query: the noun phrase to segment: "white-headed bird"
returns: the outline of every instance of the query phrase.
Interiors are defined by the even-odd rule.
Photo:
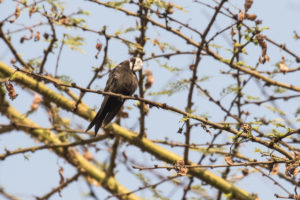
[[[141,59],[137,57],[134,57],[130,59],[122,62],[114,68],[111,72],[107,81],[106,86],[104,90],[106,92],[111,92],[125,95],[130,97],[134,93],[137,88],[138,84],[138,80],[135,72],[141,70],[143,66],[143,63]],[[95,135],[97,135],[98,130],[103,126],[104,126],[111,122],[113,118],[117,115],[125,100],[119,97],[110,96],[106,95],[97,114],[90,124],[86,130],[87,131],[95,125]]]

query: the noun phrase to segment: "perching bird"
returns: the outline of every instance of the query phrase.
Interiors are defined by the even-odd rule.
[[[142,69],[143,63],[141,59],[137,57],[134,57],[128,60],[122,62],[112,70],[107,81],[104,91],[117,93],[125,95],[130,96],[134,93],[137,88],[138,84],[137,76],[136,76],[135,72]],[[104,126],[111,122],[112,119],[116,116],[123,104],[125,100],[121,98],[106,95],[97,114],[90,124],[86,130],[86,133],[90,129],[95,125],[95,135],[97,135],[98,130],[102,125]]]

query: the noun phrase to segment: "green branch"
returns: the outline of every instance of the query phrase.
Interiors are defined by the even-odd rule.
[[[43,95],[43,98],[55,103],[60,107],[64,109],[80,116],[85,119],[90,120],[95,116],[95,112],[83,103],[80,103],[76,110],[76,102],[73,101],[57,93],[50,89],[44,84],[40,82],[21,72],[17,71],[13,69],[1,62],[0,63],[0,77],[2,72],[5,78],[9,77],[11,79],[24,86],[29,88]],[[178,109],[168,106],[162,106],[169,110],[171,110],[184,115],[191,118],[198,120],[217,129],[225,130],[233,134],[244,138],[248,138],[247,133],[241,133],[238,131],[223,124],[213,122],[201,117],[189,114]],[[292,160],[294,156],[288,152],[284,149],[279,146],[278,144],[266,141],[258,137],[253,136],[252,140],[269,148],[271,148],[279,152],[287,157]]]
[[[0,76],[2,72],[6,76],[4,77],[9,77],[18,83],[27,87],[39,93],[44,97],[55,103],[59,106],[68,111],[74,112],[74,110],[76,103],[73,101],[63,96],[58,94],[52,90],[48,88],[45,84],[41,83],[30,77],[21,72],[17,72],[8,66],[0,62]],[[141,150],[146,151],[160,159],[172,164],[178,160],[182,160],[183,158],[157,145],[145,138],[141,139],[134,133],[127,130],[115,124],[112,124],[107,127],[107,130],[126,139],[126,141],[140,148]],[[190,169],[190,174],[198,178],[219,189],[225,193],[237,197],[242,200],[251,200],[255,199],[251,194],[237,187],[209,171],[205,169]],[[92,110],[86,106],[79,104],[76,114],[88,120],[92,118],[96,113]],[[87,161],[86,165],[89,167],[92,172],[97,170],[87,164],[92,165]],[[83,161],[83,157],[78,155],[76,159]],[[45,131],[50,132],[47,130],[41,130],[37,129],[37,131]],[[46,141],[47,141],[52,138],[47,138]],[[42,134],[48,137],[47,134]]]
[[[109,132],[115,135],[119,136],[128,142],[138,147],[142,150],[147,152],[159,159],[172,164],[179,160],[183,160],[183,157],[179,156],[176,154],[164,148],[159,146],[156,144],[145,138],[140,138],[137,134],[126,129],[116,124],[110,123],[105,129]],[[229,194],[236,199],[245,200],[255,200],[256,198],[244,190],[239,188],[209,171],[203,168],[189,168],[189,174],[198,178],[213,186],[218,189],[227,194]],[[190,163],[191,165],[195,165],[195,163]]]
[[[86,176],[91,177],[99,182],[101,186],[107,190],[111,193],[116,195],[119,194],[128,193],[131,191],[126,188],[118,183],[116,179],[112,177],[107,177],[105,172],[101,170],[91,163],[80,154],[73,149],[69,147],[67,148],[59,147],[57,148],[52,148],[57,155],[65,159],[72,165],[77,168],[77,170]],[[4,99],[4,95],[0,93],[0,112],[8,118],[9,118],[12,123],[18,123],[35,127],[39,126],[29,119],[14,108]],[[23,126],[22,130],[27,133],[33,137],[46,144],[61,145],[62,143],[55,134],[53,134],[50,130],[42,129],[36,129],[38,128],[32,129],[24,127]],[[141,200],[135,194],[131,194],[126,196],[118,196],[119,199]]]
[[[57,93],[49,88],[44,84],[29,76],[19,71],[14,70],[14,69],[0,61],[0,77],[4,77],[5,78],[9,77],[10,79],[11,80],[16,82],[21,85],[31,89],[38,93],[40,93],[43,97],[43,98],[55,103],[60,107],[68,111],[74,112],[76,114],[86,119],[92,119],[94,113],[93,110],[86,106],[85,104],[81,103],[79,104],[77,109],[75,109],[76,107],[76,102],[73,101]]]

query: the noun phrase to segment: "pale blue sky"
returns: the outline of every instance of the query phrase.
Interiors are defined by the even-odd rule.
[[[7,158],[4,162],[0,160],[0,186],[4,187],[9,193],[14,194],[23,199],[34,199],[33,195],[40,196],[48,192],[59,184],[59,178],[58,169],[63,165],[65,177],[71,177],[75,172],[74,168],[69,166],[66,162],[46,150],[33,153],[27,153],[29,160],[25,159],[23,155],[19,155]],[[254,0],[254,4],[248,13],[255,13],[263,22],[263,26],[270,27],[264,33],[277,42],[286,44],[288,48],[300,56],[299,42],[293,39],[293,30],[300,32],[299,24],[300,14],[300,3],[296,0]],[[84,54],[64,48],[59,69],[59,75],[69,75],[78,85],[86,86],[93,74],[91,70],[91,66],[98,66],[101,61],[103,53],[97,61],[94,57],[96,53],[95,44],[98,39],[103,43],[103,37],[78,31],[76,34],[86,37],[85,45],[81,48],[86,52]],[[89,27],[99,30],[105,24],[108,28],[107,33],[113,34],[117,29],[135,26],[135,19],[113,10],[95,5],[86,1],[73,1],[67,0],[65,6],[65,12],[69,13],[73,10],[81,7],[91,13],[90,17],[86,17]],[[152,108],[146,121],[147,134],[150,139],[163,139],[167,137],[173,140],[184,142],[184,136],[177,133],[178,128],[182,125],[179,121],[181,116],[160,109]],[[236,83],[218,74],[220,69],[227,70],[227,66],[216,62],[209,57],[204,57],[199,68],[199,77],[209,76],[213,77],[210,81],[203,83],[203,87],[207,88],[216,98],[225,84]],[[175,12],[174,17],[179,18],[202,30],[206,25],[209,18],[212,14],[212,10],[196,4],[191,1],[178,1],[173,2],[182,6],[187,12]],[[257,193],[261,199],[274,199],[273,193],[286,194],[259,174],[254,174],[236,185],[252,193]],[[40,144],[21,132],[14,132],[0,136],[0,154],[4,147],[11,150],[21,147],[27,147]],[[208,102],[206,97],[196,93],[195,106],[196,114],[209,114],[215,122],[223,119],[223,113]],[[145,69],[152,69],[156,81],[150,91],[154,92],[160,91],[173,75],[166,70],[159,67],[156,62],[145,62]],[[191,47],[187,47],[184,41],[175,37],[156,27],[150,26],[148,33],[151,38],[158,37],[160,41],[170,43],[180,50],[186,49],[193,50]],[[88,191],[84,181],[78,181],[62,191],[63,198],[59,198],[57,194],[50,199],[85,199],[83,194]],[[129,57],[126,46],[121,44],[117,41],[111,40],[109,50],[110,58],[117,64]],[[24,113],[31,106],[32,96],[17,86],[18,99],[10,103]],[[136,148],[122,146],[122,150],[126,149],[126,152],[141,163],[148,165],[155,163],[163,164]],[[186,97],[187,91],[183,91],[172,96],[162,96],[158,100],[179,108],[184,109],[186,105]],[[129,176],[124,167],[119,166],[116,178],[125,186],[131,189],[135,189],[139,186],[136,178]],[[169,61],[164,59],[160,61],[182,69],[187,69],[189,65],[193,63],[193,56],[179,56]],[[272,68],[276,62],[280,61],[282,51],[268,43],[268,53],[271,59],[266,69]],[[34,42],[33,46],[25,45],[19,49],[26,58],[37,55],[40,45]],[[199,129],[194,129],[193,134],[193,143],[204,143],[210,141],[211,137]],[[40,108],[37,112],[30,116],[32,120],[44,126],[49,126],[44,110]],[[14,7],[8,0],[4,0],[0,7],[0,20],[14,11]],[[91,107],[98,107],[103,97],[95,94],[87,94],[84,100]],[[288,103],[278,102],[283,106],[289,117],[294,118],[294,113],[299,104],[296,100]],[[252,47],[247,50],[249,55],[245,57],[247,63],[255,64],[260,53],[257,47]],[[84,128],[88,125],[87,121],[78,118],[69,113],[62,111],[64,117],[69,117],[72,121],[72,127],[80,126]],[[8,64],[11,57],[5,44],[0,39],[0,60]],[[290,75],[276,77],[277,80],[300,85],[299,73]],[[137,109],[130,110],[130,119],[122,122],[123,126],[130,128],[134,125],[138,117]],[[94,156],[103,162],[109,158],[106,152],[107,146],[102,142],[97,145],[101,150]],[[232,22],[228,18],[219,16],[211,34]],[[271,111],[252,106],[248,108],[258,116],[274,117]],[[52,73],[55,69],[56,56],[50,55],[45,69]],[[248,144],[242,148],[243,152],[255,157],[254,149],[256,145]],[[261,96],[255,84],[251,84],[246,90],[254,96]],[[94,83],[93,88],[103,89],[107,77]],[[243,1],[237,0],[230,0],[230,7],[235,6],[239,8],[243,8]],[[101,200],[109,194],[97,186],[96,191]],[[177,79],[190,77],[190,72],[185,71],[177,74]],[[199,153],[191,151],[191,159],[196,162],[199,158]],[[176,191],[170,199],[179,199],[182,195],[182,191]],[[216,41],[216,42],[228,47],[226,40],[229,35]],[[167,195],[173,189],[166,183],[162,187]],[[33,16],[29,23],[27,17],[23,18],[28,25],[40,19]],[[149,44],[146,48],[146,58],[150,51],[155,48]],[[151,197],[149,192],[138,192],[139,196]],[[0,115],[0,124],[7,123],[9,121]],[[182,156],[182,149],[170,149]],[[218,141],[226,140],[229,135],[224,134]],[[135,102],[127,101],[125,106],[133,106]],[[154,177],[150,173],[142,172],[149,178]],[[160,170],[165,174],[171,175],[173,173]],[[208,189],[209,193],[215,194],[215,190]],[[287,59],[291,59],[289,55],[285,54]],[[180,180],[187,181],[183,176]],[[296,67],[299,65],[295,64],[290,67]],[[147,96],[150,100],[155,97]],[[62,34],[61,28],[58,35]],[[128,38],[134,38],[132,34]],[[70,34],[74,33],[69,29]],[[12,42],[17,44],[17,40]],[[224,162],[220,158],[219,162]],[[224,102],[226,106],[226,97]]]

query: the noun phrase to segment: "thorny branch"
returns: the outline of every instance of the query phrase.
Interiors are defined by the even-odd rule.
[[[43,145],[41,146],[31,147],[15,150],[13,151],[5,149],[6,154],[0,154],[0,160],[3,160],[10,156],[18,154],[22,154],[28,152],[35,152],[39,150],[48,149],[52,149],[62,147],[64,148],[76,146],[88,144],[103,140],[109,137],[109,135],[101,135],[94,138],[80,141],[76,142],[63,144],[55,145]]]
[[[52,33],[52,38],[47,49],[44,52],[44,56],[40,66],[40,70],[39,72],[40,74],[44,72],[44,67],[48,57],[49,53],[51,53],[52,52],[54,43],[57,41],[56,32],[54,26],[54,25],[51,18],[48,15],[45,9],[44,10],[46,19],[47,17],[48,22],[50,25]]]
[[[163,109],[172,111],[187,117],[193,119],[200,121],[207,125],[210,125],[212,128],[217,129],[224,130],[232,133],[240,137],[247,139],[249,138],[248,134],[244,133],[240,133],[240,132],[232,128],[226,124],[212,122],[205,118],[197,116],[168,105],[164,103],[159,103],[155,102],[142,98],[134,96],[135,97],[127,96],[110,92],[107,92],[96,90],[87,89],[76,85],[75,83],[70,84],[72,85],[67,84],[63,84],[55,82],[52,78],[47,80],[51,82],[58,86],[72,87],[81,90],[81,91],[97,93],[105,95],[109,95],[119,97],[125,99],[131,99],[138,100],[145,103],[149,104],[150,106],[154,106],[159,108],[163,108]],[[265,141],[257,137],[253,136],[251,136],[251,140],[258,143],[278,151],[279,152],[291,159],[293,159],[293,156],[285,150],[280,147],[272,142]],[[21,69],[16,69],[18,70],[41,78],[45,76],[43,76],[27,72]]]
[[[46,200],[48,199],[54,194],[61,191],[62,189],[66,187],[70,184],[75,181],[77,181],[77,180],[81,175],[80,171],[79,173],[76,174],[72,177],[65,180],[67,181],[65,181],[61,184],[52,190],[48,193],[44,195],[41,197],[36,197],[37,200]]]
[[[300,62],[300,58],[292,50],[263,34],[259,28],[261,23],[255,14],[247,13],[255,1],[251,0],[245,0],[244,10],[236,7],[231,3],[226,4],[227,0],[216,1],[212,0],[213,4],[195,1],[199,5],[209,8],[213,13],[206,27],[201,31],[182,20],[175,14],[180,7],[171,3],[152,4],[144,0],[124,2],[104,2],[97,0],[88,0],[96,5],[120,11],[136,20],[135,31],[139,34],[134,40],[123,33],[107,34],[111,31],[109,26],[104,26],[101,30],[97,28],[91,28],[85,24],[72,19],[72,15],[67,15],[54,4],[50,4],[51,10],[38,11],[36,6],[44,1],[30,3],[18,2],[14,13],[7,16],[0,22],[0,37],[7,46],[13,57],[11,64],[19,63],[24,69],[16,67],[17,71],[7,77],[0,72],[0,86],[4,83],[3,79],[22,85],[22,80],[14,79],[21,71],[39,82],[52,83],[59,90],[66,92],[74,101],[73,109],[65,109],[81,116],[77,109],[82,105],[88,108],[82,101],[85,94],[89,92],[138,101],[140,114],[139,122],[140,126],[139,137],[135,144],[147,140],[144,136],[147,131],[145,122],[147,117],[145,105],[171,111],[181,115],[186,126],[184,143],[165,140],[151,140],[155,142],[173,147],[184,147],[183,157],[184,161],[181,165],[166,166],[142,167],[136,165],[132,167],[140,170],[165,168],[169,170],[173,169],[178,172],[179,168],[186,170],[193,168],[227,168],[221,173],[222,179],[227,180],[235,167],[252,167],[287,193],[289,199],[298,199],[297,189],[299,182],[296,178],[299,162],[299,149],[290,142],[298,143],[299,129],[294,128],[286,116],[278,111],[281,107],[273,102],[280,100],[289,100],[298,98],[300,90],[297,84],[278,80],[274,77],[299,72],[299,67],[270,70],[258,68],[268,60],[267,49],[267,42]],[[193,56],[194,60],[193,64],[189,66],[192,73],[184,82],[187,86],[187,98],[185,110],[170,104],[149,100],[147,91],[143,85],[145,74],[139,72],[139,96],[126,96],[114,93],[90,89],[93,83],[104,76],[110,58],[108,48],[110,39],[127,45],[130,55],[142,57],[144,62],[150,62],[165,58],[171,62],[176,59],[178,55],[186,55]],[[56,77],[62,49],[65,44],[63,38],[58,52],[54,51],[56,42],[61,36],[61,29],[65,28],[104,37],[106,42],[103,52],[102,62],[95,70],[86,87],[82,87],[74,82],[70,84],[63,82]],[[60,138],[64,143],[57,145],[49,144],[19,149],[10,151],[6,149],[4,154],[0,154],[1,160],[13,155],[45,149],[65,148],[74,146],[93,149],[97,152],[99,150],[95,142],[106,141],[106,147],[112,146],[109,156],[108,168],[104,166],[106,177],[113,177],[123,142],[122,138],[116,137],[112,145],[107,142],[108,134],[90,139],[83,139],[75,134],[85,132],[80,129],[57,128],[52,121],[53,128],[44,128],[15,123],[0,126],[0,134],[13,130],[55,130],[59,136],[60,132],[72,133],[70,137],[75,138],[76,142],[70,142],[69,138]],[[17,45],[10,38],[24,31],[29,30],[31,35],[26,41],[32,39],[33,30],[45,25],[51,28],[52,36],[47,48],[43,52],[38,74],[34,72],[29,59],[22,57]],[[211,87],[203,86],[199,81],[198,77],[203,72],[198,68],[207,66],[202,65],[204,57],[215,60],[218,64],[225,64],[228,69],[219,73],[234,79],[236,87],[230,101],[226,101],[221,97],[215,97],[215,93],[210,92]],[[148,51],[148,43],[158,43],[163,37],[153,40],[149,30],[155,27],[186,42],[188,47],[196,48],[194,50],[181,48],[165,51],[164,47],[160,46],[161,53]],[[222,111],[223,122],[217,122],[197,114],[193,110],[199,99],[195,97],[195,88],[206,96],[209,103]],[[270,95],[266,93],[264,100],[258,99],[245,98],[249,86],[254,77],[260,83],[265,83],[263,90],[269,90],[266,86],[275,86],[293,93],[289,93],[283,96]],[[285,124],[262,118],[254,120],[256,113],[247,110],[252,103],[258,106],[270,102],[277,110],[277,115],[284,119]],[[22,28],[12,31],[3,29],[10,23],[14,24],[22,12],[28,10],[30,16],[34,13],[38,13],[48,19],[30,26],[21,24]],[[271,152],[259,152],[268,161],[259,161],[240,155],[240,147],[249,143],[261,144]],[[178,175],[162,177],[156,184],[147,184],[147,180],[143,180],[144,186],[132,191],[123,193],[114,193],[107,198],[116,197],[120,199],[125,199],[131,194],[150,188],[157,195],[156,187],[177,177]],[[243,61],[247,47],[257,41],[262,52],[261,59],[254,68]],[[230,50],[232,54],[227,59],[212,42],[218,41],[219,37],[231,37]],[[212,135],[211,142],[199,144],[193,143],[191,131],[200,129]],[[53,194],[59,191],[78,178],[81,174],[80,169],[75,176],[52,190],[47,194],[36,199],[47,199]],[[286,188],[279,182],[263,171],[260,167],[264,168],[295,186],[294,194]],[[46,64],[51,61],[50,53],[57,53],[55,76],[44,73]],[[193,176],[189,173],[189,182],[183,189],[182,199],[189,199],[189,193],[195,185]],[[189,165],[191,149],[202,152],[197,165]],[[231,19],[230,23],[215,31],[214,24],[218,21],[216,16]],[[232,133],[235,137],[222,143],[218,142],[225,132]],[[216,160],[211,155],[218,154],[224,157],[227,164],[215,164]],[[276,127],[274,135],[268,135],[269,129],[273,123]],[[285,165],[285,174],[278,171],[278,164]],[[262,124],[259,130],[252,127],[258,120]],[[70,89],[76,89],[80,91],[79,98],[72,93]],[[217,199],[222,199],[223,190],[218,190]],[[90,162],[97,163],[97,160],[87,154]],[[53,102],[55,97],[47,96],[46,101]],[[243,171],[243,178],[250,175],[247,170]],[[275,156],[276,152],[282,153],[283,157]],[[285,198],[285,196],[274,194],[278,198]],[[103,44],[98,49],[98,57]],[[249,38],[244,40],[247,31]],[[8,194],[7,198],[15,199]],[[130,168],[130,174],[135,171]],[[124,165],[128,165],[125,158]],[[198,122],[193,124],[192,119]],[[4,194],[2,187],[0,193]],[[236,158],[240,160],[231,161]],[[58,111],[53,112],[59,115]],[[248,197],[244,199],[253,199]]]

